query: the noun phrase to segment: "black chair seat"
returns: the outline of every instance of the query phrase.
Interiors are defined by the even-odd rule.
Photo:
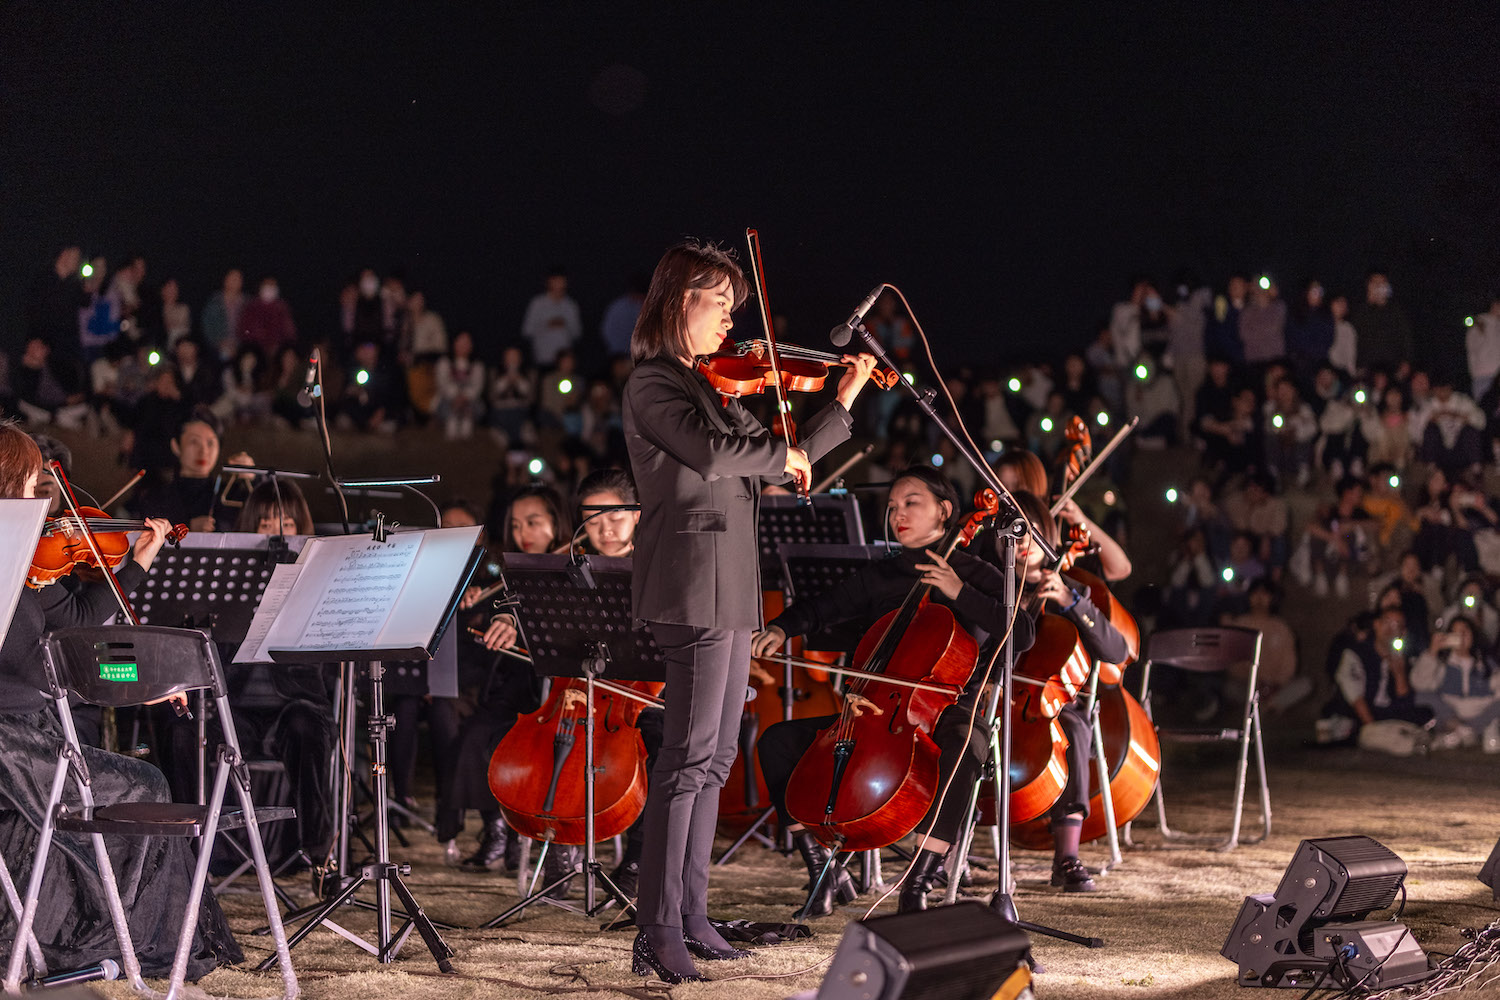
[[[78,811],[59,811],[56,824],[59,830],[79,833],[133,836],[199,837],[207,825],[208,806],[188,803],[131,802]],[[256,811],[256,819],[261,824],[295,818],[295,809],[291,807],[270,807]],[[225,808],[220,814],[218,830],[242,829],[246,824],[242,810]]]

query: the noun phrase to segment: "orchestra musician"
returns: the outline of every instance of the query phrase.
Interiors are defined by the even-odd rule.
[[[47,794],[65,737],[45,688],[40,649],[41,636],[54,629],[101,624],[119,610],[111,590],[102,580],[74,588],[56,584],[37,590],[23,588],[0,653],[0,854],[13,864],[34,855],[45,816]],[[189,840],[175,837],[108,838],[110,855],[144,976],[162,978],[170,974],[179,920],[188,900],[195,860]],[[35,930],[48,967],[73,970],[118,956],[119,951],[90,837],[58,833],[43,881]],[[84,745],[83,752],[96,805],[171,801],[165,776],[151,763]],[[0,499],[34,498],[43,468],[41,455],[33,440],[13,424],[0,424]],[[240,962],[243,958],[212,892],[204,891],[187,977],[198,980],[220,964]],[[165,520],[150,519],[115,576],[127,593],[142,584],[171,527]],[[74,781],[65,785],[64,803],[73,810],[81,808]]]
[[[986,561],[958,549],[945,559],[935,550],[957,518],[960,503],[954,486],[943,474],[928,466],[912,466],[899,473],[890,488],[887,506],[888,526],[902,547],[892,557],[869,564],[831,591],[794,603],[755,636],[751,650],[756,657],[776,652],[788,638],[851,621],[867,628],[900,605],[917,581],[932,585],[931,601],[948,607],[961,626],[980,644],[979,664],[991,662],[991,640],[999,641],[1011,626],[1005,615],[1003,574]],[[978,668],[957,703],[944,711],[930,735],[940,750],[940,781],[957,772],[945,796],[934,803],[918,826],[917,854],[898,897],[900,913],[923,909],[945,853],[963,831],[971,790],[989,756],[988,729],[982,712],[973,710],[986,678]],[[821,731],[838,720],[838,715],[784,721],[771,726],[760,736],[757,756],[784,829],[791,833],[813,879],[818,879],[829,852],[786,813],[785,794],[793,770]],[[853,900],[853,887],[847,874],[836,868],[834,879],[827,879],[802,915],[815,916],[831,913],[836,892],[844,903]],[[1030,648],[1034,635],[1031,617],[1018,613],[1010,638],[1017,653]]]
[[[706,917],[708,873],[718,814],[718,797],[735,757],[748,673],[750,637],[762,622],[756,523],[760,481],[810,483],[811,462],[850,436],[850,408],[873,368],[873,359],[862,355],[841,378],[835,402],[805,422],[800,448],[771,436],[736,399],[720,400],[694,361],[717,350],[733,324],[731,312],[747,298],[747,283],[735,259],[716,247],[688,241],[668,250],[656,267],[632,336],[631,353],[636,365],[625,386],[622,403],[623,426],[642,506],[633,571],[633,617],[647,626],[666,658],[664,743],[650,779],[632,966],[637,975],[652,972],[670,984],[700,978],[692,955],[708,960],[743,957],[718,934]]]
[[[1064,705],[1057,718],[1068,739],[1066,786],[1049,813],[1054,845],[1051,885],[1069,892],[1093,892],[1097,887],[1078,856],[1082,825],[1088,814],[1091,793],[1089,761],[1092,742],[1091,725],[1082,701],[1086,691],[1081,690],[1078,697]],[[1060,614],[1077,629],[1080,641],[1091,659],[1107,663],[1123,663],[1129,656],[1126,640],[1090,599],[1088,587],[1044,564],[1042,551],[1027,535],[1017,546],[1018,568],[1024,572],[1027,611],[1038,617],[1045,613]],[[1012,495],[1022,511],[1055,549],[1060,544],[1058,527],[1043,501],[1034,494],[1020,490]]]
[[[536,710],[541,702],[541,684],[528,664],[505,656],[497,656],[492,677],[481,691],[473,714],[462,722],[453,747],[452,772],[444,798],[442,786],[435,818],[437,840],[446,845],[462,832],[465,809],[478,810],[483,825],[477,849],[460,863],[465,870],[484,871],[503,865],[510,871],[518,867],[523,838],[510,836],[488,783],[488,765],[497,745],[519,716]],[[561,499],[553,488],[541,484],[525,487],[513,497],[506,512],[503,552],[545,553],[566,542],[572,532]],[[518,638],[514,615],[503,613],[492,616],[481,642],[494,652],[514,646]]]

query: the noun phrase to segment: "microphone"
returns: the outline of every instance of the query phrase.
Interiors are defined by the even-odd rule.
[[[321,396],[321,386],[319,382],[319,355],[318,350],[314,348],[307,364],[304,386],[299,392],[297,397],[300,405],[304,407],[311,407],[314,400]]]
[[[96,965],[47,977],[36,981],[33,988],[45,989],[98,980],[112,981],[118,979],[121,971],[119,964],[114,959],[104,958]]]
[[[886,284],[882,283],[875,288],[858,306],[847,321],[833,328],[830,334],[830,340],[835,346],[843,347],[849,344],[854,334],[854,329],[862,323],[865,316],[879,297],[882,291],[886,288]]]

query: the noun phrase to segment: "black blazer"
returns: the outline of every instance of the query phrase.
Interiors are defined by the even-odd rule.
[[[785,483],[786,444],[760,425],[736,399],[724,406],[703,375],[670,359],[653,359],[638,364],[625,385],[622,403],[623,426],[643,513],[634,537],[633,615],[636,620],[730,629],[753,629],[761,627],[762,608],[757,531],[759,481]],[[814,462],[851,435],[852,417],[837,401],[804,422],[800,444]]]

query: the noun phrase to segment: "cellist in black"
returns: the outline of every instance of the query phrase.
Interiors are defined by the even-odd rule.
[[[752,654],[759,656],[775,652],[787,638],[848,621],[868,626],[901,604],[915,583],[931,584],[931,601],[947,606],[962,627],[981,644],[980,664],[990,662],[988,643],[1003,637],[1009,624],[1004,611],[1004,576],[993,565],[959,550],[944,559],[936,550],[960,509],[957,494],[949,479],[930,467],[915,466],[903,471],[890,487],[888,520],[902,550],[841,582],[836,590],[796,602],[753,638]],[[984,682],[979,669],[961,698],[940,716],[931,736],[939,748],[942,780],[957,770],[948,792],[919,825],[918,854],[900,894],[901,911],[921,910],[945,852],[963,829],[970,790],[990,753],[983,715],[972,710]],[[792,771],[819,734],[839,717],[827,716],[787,721],[769,727],[758,740],[758,755],[772,801],[814,878],[819,876],[829,852],[785,812],[786,789]],[[831,912],[835,893],[846,903],[855,894],[849,876],[839,868],[802,915],[815,916]],[[1018,652],[1031,647],[1034,632],[1031,617],[1018,613],[1011,638]]]

